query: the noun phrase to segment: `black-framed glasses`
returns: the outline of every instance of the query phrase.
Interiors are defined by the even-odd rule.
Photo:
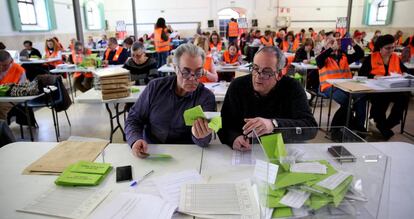
[[[276,75],[277,71],[275,71],[271,68],[270,67],[266,67],[261,70],[260,70],[259,66],[255,65],[253,65],[250,69],[250,71],[253,75],[258,76],[262,79],[265,80],[267,80]]]
[[[181,70],[178,66],[177,68],[178,70],[184,79],[190,79],[192,75],[195,79],[198,79],[204,75],[204,69],[202,68],[198,69],[194,71],[194,74],[192,74],[192,71],[190,69],[186,68],[185,68]]]

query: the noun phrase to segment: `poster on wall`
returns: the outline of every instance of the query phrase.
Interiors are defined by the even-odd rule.
[[[116,31],[116,36],[117,40],[124,39],[126,35],[126,25],[125,21],[121,20],[120,21],[116,21],[116,25],[115,29]]]
[[[347,17],[338,17],[336,23],[336,31],[340,33],[342,38],[343,35],[344,36],[347,30]]]

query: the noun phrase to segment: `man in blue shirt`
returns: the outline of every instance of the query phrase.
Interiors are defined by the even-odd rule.
[[[129,112],[125,127],[127,140],[128,144],[132,147],[133,154],[141,158],[145,157],[148,150],[147,143],[164,144],[196,144],[203,147],[208,145],[211,139],[212,130],[208,126],[208,122],[204,119],[199,118],[192,127],[185,126],[183,115],[184,111],[195,106],[200,105],[204,111],[215,111],[216,107],[215,98],[212,92],[206,88],[198,79],[205,74],[203,68],[205,57],[205,53],[198,47],[192,44],[183,44],[176,49],[173,61],[175,66],[176,76],[165,77],[153,80],[149,83]]]

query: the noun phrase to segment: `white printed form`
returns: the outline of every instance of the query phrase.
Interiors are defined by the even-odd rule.
[[[291,172],[304,173],[327,174],[327,167],[324,165],[320,163],[316,162],[304,162],[302,163],[297,163],[293,164],[290,166],[290,170]]]
[[[342,182],[348,178],[352,174],[345,172],[340,171],[319,182],[316,184],[318,185],[325,188],[332,190],[339,186]]]
[[[301,208],[310,195],[310,193],[303,191],[292,189],[288,191],[288,192],[280,201],[280,203],[290,207],[297,208]]]
[[[275,164],[267,162],[260,160],[256,160],[255,170],[254,171],[254,175],[257,179],[273,184],[277,181],[276,180],[278,169],[279,166]]]
[[[202,181],[202,178],[198,172],[194,170],[189,170],[185,171],[167,174],[157,178],[154,178],[153,181],[158,189],[162,198],[175,205],[178,206],[180,198],[180,190],[182,185],[187,184],[194,183],[198,183]]]
[[[253,158],[252,151],[243,151],[233,150],[232,159],[232,165],[250,165],[255,164],[255,160]]]

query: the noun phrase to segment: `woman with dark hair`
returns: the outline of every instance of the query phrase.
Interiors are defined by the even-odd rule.
[[[239,50],[236,44],[234,43],[230,43],[227,50],[223,53],[221,65],[233,65],[237,66],[241,64],[242,62],[242,57],[239,52]]]
[[[165,18],[159,17],[155,25],[154,32],[154,41],[155,49],[157,53],[157,68],[158,68],[165,64],[168,56],[169,55],[170,47],[169,31],[166,25]]]
[[[372,53],[375,49],[375,44],[379,36],[381,36],[381,32],[380,30],[376,30],[373,37],[368,45],[368,47],[371,51]]]
[[[371,101],[372,105],[370,113],[370,117],[376,122],[376,126],[383,136],[387,140],[395,134],[391,129],[395,126],[399,124],[403,117],[403,111],[407,108],[409,99],[409,93],[405,92],[401,92],[399,93],[391,93],[375,94],[371,95]],[[376,42],[374,51],[370,55],[366,57],[359,72],[359,75],[366,76],[370,78],[392,75],[391,73],[401,74],[407,70],[396,53],[394,53],[395,45],[395,38],[391,35],[388,34],[383,36],[379,36]],[[393,105],[390,115],[386,117],[387,109],[392,101]]]
[[[152,79],[158,76],[157,68],[157,64],[155,58],[146,57],[144,44],[140,42],[136,42],[132,44],[131,51],[131,56],[124,65],[123,68],[129,70],[131,74],[131,80],[135,81],[135,85],[145,85]]]
[[[401,46],[403,43],[403,37],[402,39],[403,32],[400,30],[398,30],[394,36],[395,40],[396,46]]]
[[[289,32],[285,37],[284,41],[282,43],[282,49],[284,52],[288,52],[293,53],[298,49],[299,45],[299,41],[295,39],[293,33]]]
[[[218,52],[222,51],[224,48],[221,41],[220,37],[218,33],[214,31],[210,36],[209,39],[209,47],[211,52],[214,48]]]
[[[296,51],[295,56],[294,62],[298,62],[309,63],[312,57],[315,57],[314,50],[313,52],[314,44],[314,43],[312,39],[310,38],[306,38],[302,47],[301,47]]]

